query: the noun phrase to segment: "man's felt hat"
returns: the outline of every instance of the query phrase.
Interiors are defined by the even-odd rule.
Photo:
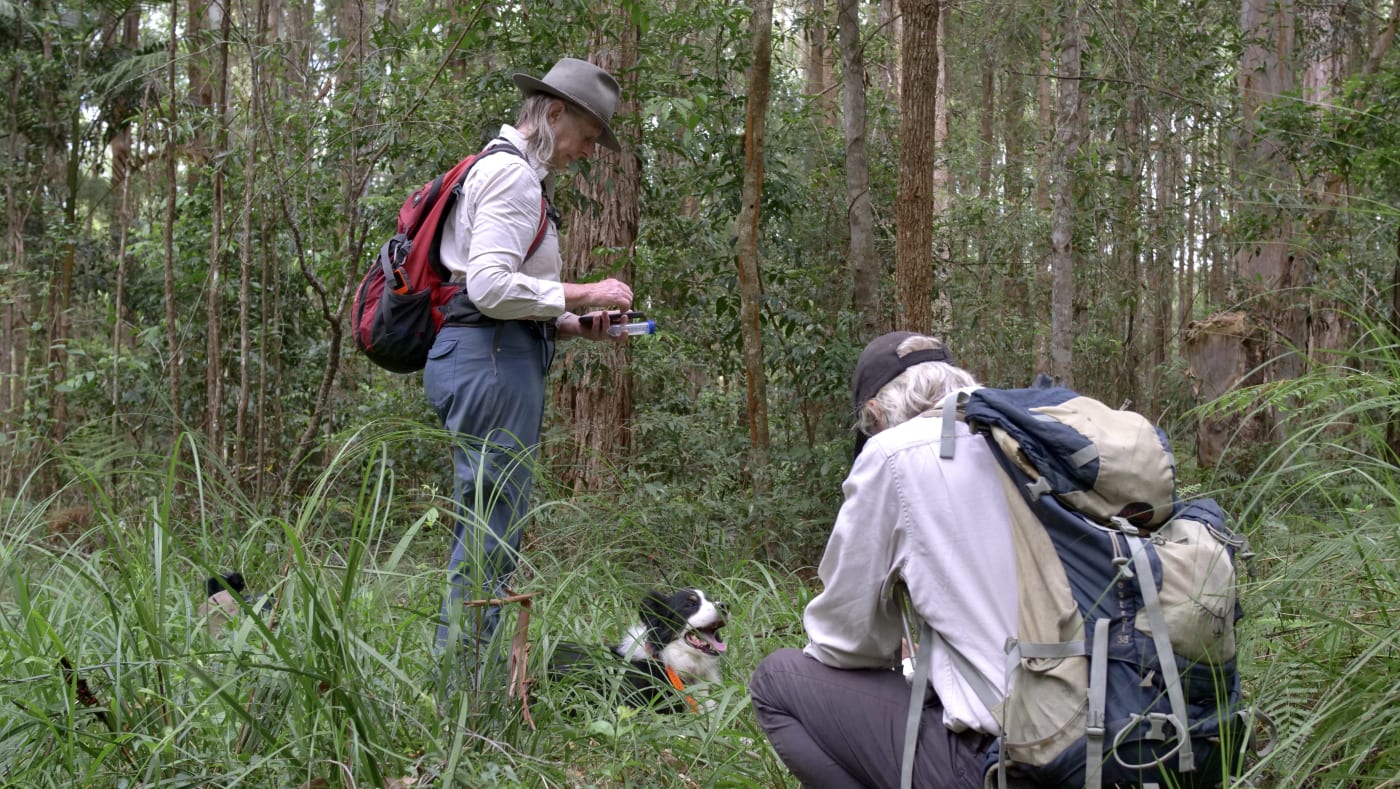
[[[562,58],[540,79],[519,72],[513,76],[513,81],[526,97],[541,92],[566,100],[581,109],[601,125],[600,143],[613,151],[621,151],[620,145],[610,127],[610,121],[616,107],[620,92],[619,84],[608,72],[589,62],[573,58]]]

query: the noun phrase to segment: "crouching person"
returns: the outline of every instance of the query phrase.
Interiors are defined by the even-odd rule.
[[[910,681],[900,669],[905,628],[900,604],[905,586],[916,614],[933,628],[931,661],[913,766],[913,787],[981,787],[985,755],[999,731],[995,718],[962,675],[972,669],[999,695],[1004,693],[1004,646],[1017,624],[1017,597],[1010,520],[996,460],[982,438],[971,435],[962,421],[952,424],[957,447],[952,460],[939,457],[944,424],[939,409],[946,394],[978,386],[971,375],[953,364],[939,339],[897,331],[875,339],[862,352],[853,375],[853,397],[859,415],[856,458],[843,486],[844,499],[818,570],[824,589],[805,609],[803,620],[809,642],[804,649],[781,649],[763,659],[749,685],[756,717],[784,764],[808,787],[898,787],[910,700]]]

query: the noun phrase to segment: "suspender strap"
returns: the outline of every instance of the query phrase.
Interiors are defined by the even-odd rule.
[[[941,406],[941,419],[940,458],[947,459],[953,458],[955,454],[955,427],[959,406],[965,403],[968,397],[967,393],[954,391],[945,396]]]
[[[906,731],[902,756],[900,785],[901,789],[911,789],[915,753],[918,741],[919,727],[931,669],[934,635],[931,626],[925,622],[921,625],[920,642],[911,683],[910,701],[906,721]]]
[[[1190,722],[1187,713],[1182,686],[1164,614],[1161,607],[1145,543],[1140,536],[1127,535],[1144,604],[1148,617],[1172,713],[1175,718],[1176,734],[1179,743],[1178,768],[1181,772],[1190,772],[1195,769],[1194,758],[1189,729]]]
[[[1101,617],[1095,623],[1093,635],[1086,727],[1086,772],[1085,789],[1100,789],[1102,782],[1102,772],[1104,761],[1105,720],[1107,685],[1109,618]]]

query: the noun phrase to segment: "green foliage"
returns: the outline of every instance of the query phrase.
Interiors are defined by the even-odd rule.
[[[774,632],[793,640],[787,597],[802,593],[790,580],[722,554],[641,558],[628,524],[584,517],[590,508],[575,505],[541,536],[516,584],[535,593],[535,676],[544,679],[544,661],[559,640],[601,644],[618,641],[650,584],[698,582],[731,605],[733,660],[724,683],[705,691],[714,708],[705,716],[672,716],[565,702],[546,681],[534,695],[535,732],[524,725],[518,707],[485,678],[476,692],[452,684],[460,654],[434,655],[430,649],[446,550],[441,498],[416,499],[384,460],[402,443],[443,437],[382,425],[348,437],[327,454],[324,471],[308,496],[286,513],[261,513],[247,503],[197,443],[181,442],[170,456],[89,468],[60,457],[91,488],[91,530],[48,532],[47,502],[9,501],[0,522],[0,655],[4,655],[0,699],[10,711],[0,726],[0,755],[8,782],[23,786],[114,785],[137,781],[286,786],[318,780],[379,784],[402,777],[460,785],[731,786],[782,784],[781,771],[751,719],[743,682]],[[271,611],[247,604],[227,629],[212,635],[198,612],[206,576],[233,568],[243,571],[253,591],[269,594]],[[100,487],[113,478],[145,496],[103,499]],[[181,516],[194,500],[198,517]]]
[[[1253,700],[1278,723],[1276,749],[1250,771],[1259,783],[1283,787],[1374,786],[1393,782],[1400,773],[1400,749],[1395,717],[1400,688],[1396,683],[1396,601],[1400,580],[1396,517],[1400,500],[1400,478],[1393,453],[1400,352],[1390,325],[1354,312],[1349,317],[1368,331],[1332,364],[1317,366],[1296,380],[1241,390],[1217,406],[1236,413],[1262,408],[1278,409],[1286,436],[1258,460],[1255,472],[1228,494],[1257,551],[1243,601],[1251,617],[1243,636],[1242,665]]]

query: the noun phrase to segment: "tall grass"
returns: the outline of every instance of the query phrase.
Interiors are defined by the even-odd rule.
[[[728,679],[708,694],[713,708],[707,715],[674,715],[558,703],[542,680],[531,704],[537,731],[524,724],[519,704],[487,680],[474,690],[453,680],[457,654],[433,654],[433,631],[445,587],[449,503],[434,490],[395,478],[391,457],[406,442],[449,441],[439,431],[377,423],[345,439],[324,459],[325,469],[310,492],[283,512],[257,512],[238,492],[238,484],[188,436],[164,458],[55,458],[74,482],[53,498],[33,501],[23,489],[0,510],[0,776],[7,786],[503,786],[780,786],[785,779],[749,715],[744,680],[773,632],[790,631],[801,588],[795,581],[698,544],[681,553],[657,550],[644,517],[619,516],[616,503],[584,501],[540,508],[515,588],[534,592],[532,673],[540,680],[552,645],[562,640],[602,644],[619,639],[646,587],[662,583],[701,583],[732,606]],[[198,615],[206,577],[232,568],[273,601],[268,615],[247,607],[228,629],[213,636]],[[81,526],[57,523],[58,504],[78,500],[88,509]]]
[[[490,671],[476,689],[460,681],[458,656],[432,650],[448,555],[447,435],[423,427],[379,421],[327,445],[316,462],[323,468],[307,495],[271,511],[250,502],[233,474],[188,435],[161,457],[132,456],[94,435],[38,473],[70,479],[69,487],[42,498],[26,486],[0,503],[0,779],[5,786],[302,786],[777,787],[794,785],[756,727],[743,686],[756,663],[775,648],[803,643],[799,612],[816,587],[801,560],[829,525],[845,446],[823,446],[778,461],[784,494],[759,503],[745,497],[734,444],[714,423],[691,424],[678,410],[641,415],[642,436],[681,436],[681,450],[644,445],[641,460],[617,471],[617,490],[592,499],[553,489],[543,477],[514,589],[535,594],[531,627],[534,730]],[[1400,787],[1400,474],[1385,444],[1387,423],[1400,409],[1400,350],[1379,328],[1332,364],[1292,381],[1240,392],[1220,408],[1276,408],[1286,429],[1277,443],[1253,451],[1252,474],[1220,493],[1258,553],[1245,580],[1240,662],[1249,699],[1278,723],[1275,750],[1253,761],[1240,785],[1291,787]],[[620,708],[610,696],[565,696],[542,669],[556,644],[608,644],[621,638],[647,588],[698,584],[731,606],[724,682],[708,691],[710,713],[670,715]],[[198,615],[206,577],[232,568],[275,601],[267,617],[250,610],[213,636]],[[429,442],[442,447],[445,471],[435,480],[400,478],[393,459]],[[756,529],[776,522],[780,544],[809,541],[782,558],[792,573],[753,561]]]
[[[1400,554],[1400,468],[1386,443],[1387,425],[1400,415],[1400,351],[1389,328],[1353,314],[1350,318],[1368,330],[1356,345],[1296,379],[1257,387],[1237,393],[1218,407],[1238,414],[1264,408],[1276,410],[1281,438],[1271,449],[1231,448],[1254,453],[1256,466],[1234,493],[1237,513],[1258,552],[1243,592],[1249,618],[1241,644],[1244,674],[1253,702],[1277,721],[1275,750],[1255,764],[1248,777],[1258,785],[1286,787],[1376,787],[1400,785]]]

